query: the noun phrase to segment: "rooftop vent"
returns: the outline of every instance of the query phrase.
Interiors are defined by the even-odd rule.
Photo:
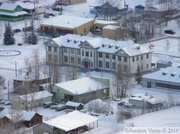
[[[75,41],[74,39],[74,43],[77,43],[76,39]]]
[[[70,42],[70,39],[67,39],[67,42]]]
[[[117,49],[120,47],[116,46],[114,47]]]
[[[102,43],[102,47],[105,47],[107,45],[103,44]]]
[[[175,76],[176,75],[175,71],[174,73],[171,73],[171,76]]]
[[[163,75],[166,75],[168,73],[166,72],[162,72]]]
[[[140,49],[140,46],[137,46],[137,49]]]
[[[110,48],[113,46],[109,45],[107,46]]]

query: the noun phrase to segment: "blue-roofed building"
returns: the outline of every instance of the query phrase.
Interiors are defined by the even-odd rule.
[[[142,5],[139,5],[135,6],[135,13],[140,14],[144,14],[144,9],[146,8]]]
[[[26,14],[28,13],[22,10],[24,9],[20,6],[16,4],[8,3],[2,3],[0,7],[0,20],[8,21],[13,22],[24,20],[28,14]]]

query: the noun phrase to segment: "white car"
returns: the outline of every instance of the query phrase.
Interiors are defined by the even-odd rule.
[[[7,105],[11,105],[11,102],[9,101],[5,101],[4,104]]]

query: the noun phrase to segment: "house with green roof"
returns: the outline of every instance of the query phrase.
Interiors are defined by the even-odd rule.
[[[28,13],[22,10],[24,9],[20,6],[16,4],[8,3],[2,3],[0,7],[0,20],[8,21],[13,22],[24,20],[28,14]]]

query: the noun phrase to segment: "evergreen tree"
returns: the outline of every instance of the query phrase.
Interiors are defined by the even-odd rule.
[[[8,23],[6,24],[5,22],[5,27],[4,40],[4,45],[14,45],[15,44],[15,40],[14,36],[11,25]]]
[[[31,33],[28,37],[28,43],[35,45],[38,43],[38,39],[34,31],[34,20],[32,20],[31,23]]]
[[[140,84],[142,78],[140,70],[140,66],[138,64],[136,75],[135,73],[135,78],[138,84]]]

